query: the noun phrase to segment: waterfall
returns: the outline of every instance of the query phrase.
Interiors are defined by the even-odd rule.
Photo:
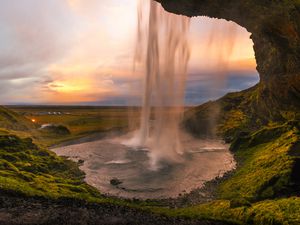
[[[190,24],[190,18],[171,14],[163,10],[162,6],[154,1],[149,1],[149,16],[145,24],[145,13],[144,6],[140,1],[147,2],[144,0],[140,0],[138,8],[138,19],[136,49],[134,64],[141,64],[144,76],[142,107],[139,132],[135,138],[137,145],[148,147],[152,166],[156,166],[163,161],[170,161],[172,162],[180,160],[183,150],[181,145],[180,126],[184,110],[184,103],[187,68],[190,55],[190,51],[187,38]]]

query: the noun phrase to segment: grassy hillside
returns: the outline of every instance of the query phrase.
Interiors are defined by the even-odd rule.
[[[287,109],[277,108],[275,102],[273,105],[272,101],[276,101],[275,99],[271,100],[268,96],[264,101],[261,92],[261,84],[257,84],[256,86],[240,92],[229,93],[216,101],[212,101],[196,107],[188,111],[185,116],[184,123],[187,130],[197,136],[220,136],[229,142],[232,142],[235,137],[241,134],[248,134],[259,130],[263,127],[270,127],[283,124],[289,121],[296,121],[300,120],[300,108]]]
[[[89,186],[83,181],[84,173],[78,169],[78,165],[73,162],[57,156],[53,153],[45,149],[39,148],[37,145],[33,144],[31,138],[21,139],[16,136],[10,135],[0,135],[0,191],[14,192],[28,196],[38,196],[52,198],[72,197],[73,198],[89,199],[94,197],[98,197],[101,195],[95,189]]]
[[[240,163],[239,168],[232,177],[221,185],[219,190],[221,198],[229,199],[238,198],[244,198],[247,200],[252,202],[264,199],[268,199],[285,196],[290,196],[299,194],[300,175],[298,170],[300,158],[295,154],[296,150],[295,147],[297,147],[297,152],[300,139],[299,122],[295,122],[273,127],[266,127],[249,135],[235,139],[231,147],[235,151],[235,155],[239,163]]]
[[[0,106],[0,132],[5,133],[7,133],[7,130],[22,131],[28,132],[29,131],[36,128],[36,125],[33,123],[28,119],[22,116],[17,113],[6,108],[2,106]]]

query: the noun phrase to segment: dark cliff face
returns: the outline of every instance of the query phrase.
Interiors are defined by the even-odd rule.
[[[252,33],[251,38],[254,44],[254,48],[257,65],[257,70],[260,75],[260,83],[253,88],[238,94],[238,99],[230,98],[230,113],[235,108],[253,122],[260,120],[258,126],[268,123],[270,121],[284,121],[299,118],[300,108],[300,0],[286,0],[282,1],[276,0],[200,0],[158,0],[167,11],[188,16],[205,16],[233,21],[245,28]],[[187,124],[195,124],[201,120],[201,129],[207,126],[205,122],[208,118],[202,118],[203,107],[195,108],[195,113],[189,113],[186,119]],[[221,105],[221,112],[223,119],[227,117],[228,99],[226,96],[217,101],[217,104]],[[213,107],[212,103],[205,107]],[[202,132],[197,129],[192,132]],[[217,123],[222,125],[222,121]]]

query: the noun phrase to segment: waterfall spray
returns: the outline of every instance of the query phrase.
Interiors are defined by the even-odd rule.
[[[142,108],[139,131],[137,135],[137,145],[142,146],[147,146],[150,150],[149,154],[152,166],[156,165],[162,161],[178,161],[183,151],[181,146],[180,129],[180,124],[184,109],[184,102],[187,67],[190,55],[190,51],[187,38],[189,29],[190,18],[171,14],[164,11],[158,3],[151,1],[149,3],[149,17],[148,24],[143,24],[143,6],[140,1],[138,12],[137,44],[136,49],[135,63],[141,63],[144,70],[144,80]]]

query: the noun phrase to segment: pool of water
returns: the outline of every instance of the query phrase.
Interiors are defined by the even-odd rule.
[[[134,147],[122,144],[129,138],[125,135],[124,137],[100,140],[51,149],[59,155],[66,156],[75,161],[85,160],[81,168],[86,174],[86,182],[97,188],[103,193],[120,197],[146,199],[176,197],[183,192],[189,192],[194,189],[201,187],[205,182],[221,176],[227,171],[234,169],[236,165],[233,156],[228,149],[229,146],[218,140],[204,140],[188,137],[183,140],[183,147],[185,152],[182,156],[180,162],[173,163],[167,162],[161,163],[158,169],[154,170],[150,165],[150,161],[148,155],[150,149]],[[122,183],[115,185],[111,184],[111,179],[116,179]]]

